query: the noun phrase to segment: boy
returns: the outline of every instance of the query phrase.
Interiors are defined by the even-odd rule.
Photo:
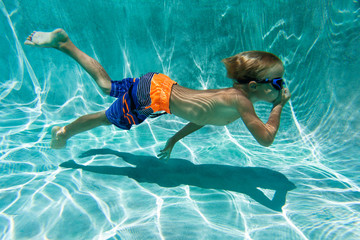
[[[68,125],[62,127],[56,126],[52,128],[52,136],[51,147],[56,149],[65,147],[68,139],[77,134],[99,126],[113,124],[120,128],[128,130],[135,124],[140,124],[149,116],[153,116],[154,112],[163,111],[173,114],[190,122],[166,142],[165,147],[157,157],[168,159],[176,142],[184,137],[208,124],[222,126],[241,118],[255,139],[263,146],[271,146],[279,127],[282,108],[290,98],[289,89],[283,89],[281,78],[284,72],[284,68],[280,59],[271,53],[255,51],[244,52],[223,60],[228,72],[228,77],[234,80],[233,87],[224,89],[204,90],[195,90],[182,87],[165,75],[156,73],[148,73],[140,78],[128,78],[121,81],[112,81],[102,66],[94,59],[90,57],[76,47],[63,29],[57,29],[52,32],[33,32],[24,43],[31,46],[54,48],[60,50],[73,58],[88,72],[105,94],[119,98],[107,110],[92,114],[84,115]],[[258,101],[266,101],[274,104],[266,125],[261,121],[256,114],[252,104]]]

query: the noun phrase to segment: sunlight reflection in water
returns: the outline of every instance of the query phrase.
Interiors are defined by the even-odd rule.
[[[1,29],[4,34],[1,63],[0,110],[1,114],[0,143],[0,225],[1,237],[5,239],[178,239],[326,239],[359,239],[359,182],[358,169],[359,136],[355,132],[359,125],[357,79],[353,74],[358,69],[359,13],[358,2],[330,4],[321,0],[310,12],[305,5],[281,4],[275,1],[266,4],[267,9],[283,9],[281,18],[254,3],[227,4],[213,1],[195,7],[189,2],[159,4],[155,2],[140,5],[130,2],[110,2],[92,1],[75,7],[55,1],[50,4],[33,1],[1,1]],[[170,176],[168,170],[147,176],[145,170],[136,176],[100,174],[86,171],[60,168],[60,164],[70,160],[85,166],[103,166],[123,168],[136,167],[119,157],[110,155],[96,155],[80,158],[81,154],[92,149],[111,149],[117,152],[139,155],[148,160],[156,155],[170,137],[186,123],[171,115],[149,120],[127,132],[104,126],[69,140],[67,149],[56,151],[49,149],[51,126],[64,125],[80,115],[106,109],[114,99],[102,96],[89,76],[71,59],[53,49],[28,49],[21,43],[32,30],[49,30],[62,26],[81,49],[101,62],[114,79],[140,75],[149,71],[160,71],[169,75],[181,85],[197,89],[230,87],[231,83],[226,78],[220,59],[244,50],[259,49],[273,52],[283,58],[286,69],[285,82],[292,92],[292,99],[282,113],[282,124],[274,144],[268,149],[257,144],[241,121],[222,127],[206,127],[191,135],[176,145],[172,157],[200,166],[204,164],[234,167],[263,167],[283,174],[298,187],[287,194],[287,202],[281,214],[269,209],[248,195],[230,189],[204,186],[206,177],[215,177],[217,171],[205,176],[204,170],[190,176],[183,164]],[[169,176],[168,185],[175,179],[182,179],[177,186],[163,186],[151,177]],[[255,109],[266,122],[271,106],[260,103]],[[230,174],[222,174],[215,182],[220,183],[230,178]],[[271,199],[275,191],[259,188]],[[148,169],[156,171],[152,164]],[[80,23],[90,23],[85,27]]]

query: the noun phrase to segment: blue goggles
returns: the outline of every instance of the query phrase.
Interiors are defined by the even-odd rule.
[[[271,83],[272,86],[277,90],[281,90],[283,87],[283,78],[279,78],[269,79],[270,78],[264,79],[262,80],[249,77],[244,77],[246,78],[245,82],[244,80],[237,80],[238,82],[242,84],[245,83],[249,83],[250,81],[254,81],[258,83]]]
[[[259,83],[271,83],[272,86],[277,90],[281,90],[283,87],[283,79],[281,78],[276,78],[272,79],[266,79],[258,81],[256,82]]]

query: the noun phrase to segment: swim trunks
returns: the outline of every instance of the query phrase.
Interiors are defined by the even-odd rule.
[[[120,81],[111,81],[111,89],[110,96],[116,97],[117,99],[105,112],[106,116],[111,123],[122,129],[129,130],[133,125],[137,125],[143,122],[147,117],[156,112],[160,111],[164,111],[171,114],[169,106],[171,90],[173,85],[177,83],[164,74],[156,73],[148,73],[139,78],[126,78]]]

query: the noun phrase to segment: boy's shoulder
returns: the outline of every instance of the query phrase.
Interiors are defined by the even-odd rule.
[[[228,98],[232,105],[240,111],[247,110],[245,109],[253,108],[253,104],[252,103],[245,93],[242,91],[233,87],[234,88],[229,88],[225,93],[225,97]]]

